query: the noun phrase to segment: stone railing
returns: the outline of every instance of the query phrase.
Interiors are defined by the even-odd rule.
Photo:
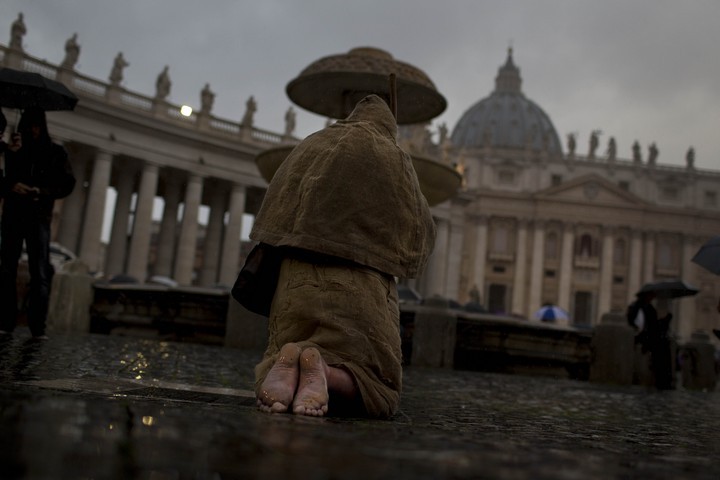
[[[215,135],[229,139],[252,143],[261,148],[269,148],[290,143],[297,143],[300,139],[253,127],[248,128],[237,122],[221,118],[205,113],[194,112],[187,117],[180,113],[181,105],[174,104],[143,95],[82,74],[72,70],[63,69],[48,62],[16,50],[11,50],[4,45],[0,45],[0,65],[40,74],[48,78],[62,82],[82,99],[86,98],[104,102],[111,106],[129,110],[140,116],[147,116],[157,119],[162,119],[177,126],[203,131]]]

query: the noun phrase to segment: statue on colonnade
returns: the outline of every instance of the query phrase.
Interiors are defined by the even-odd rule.
[[[285,136],[292,136],[296,126],[296,115],[294,110],[292,106],[286,111],[285,117]]]
[[[633,144],[632,148],[633,156],[633,161],[636,163],[641,163],[642,159],[641,148],[638,141],[636,140]]]
[[[166,65],[162,71],[158,76],[156,82],[156,94],[155,98],[159,100],[165,100],[170,93],[171,85],[171,81],[169,77],[169,66]]]
[[[588,158],[595,158],[595,153],[598,147],[599,143],[599,136],[602,132],[599,130],[593,130],[591,133],[589,143],[589,149]]]
[[[253,96],[250,96],[246,102],[246,108],[245,112],[241,121],[241,126],[245,128],[249,128],[253,127],[254,115],[257,109],[257,105]]]
[[[205,86],[201,92],[201,113],[209,113],[212,109],[214,102],[215,97],[215,93],[210,90],[209,83],[206,83]]]
[[[690,147],[687,152],[686,155],[686,166],[689,170],[694,168],[695,156],[695,152],[693,147]]]
[[[652,142],[649,147],[649,151],[648,164],[653,165],[655,165],[659,154],[659,151],[655,143],[656,142]]]
[[[609,162],[614,162],[616,159],[617,150],[615,138],[611,136],[608,142],[607,153],[607,158]]]
[[[123,71],[129,64],[124,58],[122,52],[119,52],[115,57],[112,69],[110,73],[109,80],[112,86],[119,86],[123,78]]]
[[[77,42],[77,38],[78,34],[74,32],[73,36],[68,39],[65,44],[65,57],[61,64],[61,68],[69,69],[73,69],[77,62],[79,57],[80,51],[80,47]]]
[[[567,140],[568,154],[570,157],[574,157],[576,148],[576,134],[574,133],[570,133],[568,134],[567,135]]]
[[[23,13],[19,13],[17,19],[12,23],[11,30],[11,36],[9,46],[13,49],[22,50],[22,42],[23,38],[27,31],[23,18]]]

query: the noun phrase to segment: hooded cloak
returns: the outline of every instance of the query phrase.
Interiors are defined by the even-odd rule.
[[[398,277],[415,278],[422,270],[434,246],[435,228],[426,199],[421,192],[411,158],[397,145],[397,124],[386,103],[377,95],[369,95],[359,102],[349,116],[308,137],[296,146],[277,171],[270,184],[250,235],[252,240],[276,246],[296,247],[349,260]]]

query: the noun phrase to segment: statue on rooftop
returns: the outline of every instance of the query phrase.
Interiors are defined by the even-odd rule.
[[[292,106],[286,111],[285,117],[285,136],[292,136],[296,126],[296,115],[294,110]]]
[[[170,93],[171,83],[168,71],[170,67],[166,65],[162,71],[158,76],[156,82],[156,99],[161,100],[165,100]]]
[[[215,93],[210,90],[209,83],[206,83],[201,93],[201,113],[209,113],[212,109],[215,97]]]
[[[574,133],[570,133],[567,135],[567,139],[568,155],[571,156],[571,157],[575,155],[576,143],[576,134]]]
[[[607,157],[608,161],[612,161],[611,162],[616,160],[616,155],[617,151],[615,138],[611,136],[608,142],[607,153]]]
[[[115,86],[119,86],[123,78],[123,71],[129,64],[124,58],[122,52],[119,52],[115,57],[112,69],[109,78],[111,85]]]
[[[641,149],[639,142],[636,140],[633,144],[632,148],[633,156],[633,161],[636,163],[640,163],[642,162],[642,158]]]
[[[253,96],[250,96],[246,102],[246,108],[245,112],[241,121],[241,126],[245,128],[252,128],[253,124],[254,115],[257,109],[257,105]]]
[[[599,130],[593,130],[591,133],[589,143],[589,149],[588,158],[595,158],[595,153],[598,147],[599,143],[599,136],[602,132]]]
[[[65,57],[62,62],[60,66],[67,69],[73,69],[77,62],[79,57],[80,51],[80,47],[77,42],[77,38],[78,34],[74,32],[73,36],[68,39],[65,44]]]
[[[441,145],[441,146],[445,144],[445,143],[448,138],[448,129],[446,123],[441,123],[438,128],[439,138],[438,144]]]
[[[694,168],[695,154],[694,148],[690,147],[687,152],[686,155],[686,165],[688,169],[690,169]]]
[[[23,38],[27,31],[23,18],[23,13],[19,13],[17,19],[12,23],[11,30],[11,36],[9,46],[11,48],[19,50],[22,50],[22,42]]]
[[[655,143],[656,142],[654,142],[650,144],[649,149],[648,164],[652,165],[656,164],[656,161],[659,154],[659,151]]]

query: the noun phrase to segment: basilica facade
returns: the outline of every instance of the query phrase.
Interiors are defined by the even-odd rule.
[[[654,151],[645,160],[638,151],[629,160],[619,157],[612,144],[600,155],[595,136],[587,153],[577,153],[573,136],[565,148],[548,115],[523,93],[520,72],[510,52],[497,74],[494,92],[470,107],[449,134],[442,127],[438,141],[430,141],[424,125],[405,127],[399,141],[407,150],[455,167],[464,177],[461,189],[449,200],[431,207],[437,226],[436,246],[425,271],[419,279],[399,279],[426,297],[439,295],[462,305],[474,299],[490,312],[509,314],[529,319],[544,304],[555,304],[570,312],[570,325],[593,326],[605,312],[624,310],[645,282],[677,277],[700,288],[698,296],[672,301],[673,329],[684,340],[696,329],[710,330],[718,324],[715,306],[720,295],[720,280],[689,261],[703,242],[720,231],[720,172],[696,169],[691,151],[684,167],[658,164]],[[76,72],[77,51],[66,47],[66,58],[57,64],[34,57],[23,49],[22,33],[7,46],[0,45],[0,63],[6,67],[38,72],[67,84],[81,99],[74,112],[53,112],[48,118],[51,135],[68,149],[79,184],[71,196],[59,203],[53,239],[76,253],[99,278],[127,275],[142,283],[153,277],[169,277],[182,286],[225,287],[233,283],[249,245],[239,239],[244,222],[257,211],[267,186],[254,159],[268,149],[296,144],[294,113],[288,110],[283,133],[261,130],[253,125],[254,99],[250,96],[240,122],[215,117],[212,112],[214,95],[207,84],[200,94],[201,109],[188,115],[167,100],[171,85],[167,66],[159,74],[154,96],[130,91],[122,85],[122,71],[128,64],[119,52],[106,82]],[[154,219],[153,210],[162,209],[161,219]],[[108,239],[103,238],[103,225],[109,225]],[[199,211],[208,212],[201,223]]]
[[[493,92],[467,109],[448,138],[441,138],[440,145],[414,146],[418,149],[431,150],[465,174],[464,187],[455,198],[435,208],[438,229],[437,246],[424,277],[414,285],[426,295],[436,294],[464,303],[478,298],[488,311],[507,313],[530,319],[545,304],[557,305],[568,311],[571,325],[594,326],[605,312],[624,311],[644,283],[667,279],[680,279],[701,289],[697,296],[673,300],[664,306],[674,313],[673,330],[686,340],[695,329],[709,330],[718,325],[716,306],[720,291],[719,279],[690,261],[702,243],[720,232],[720,172],[695,169],[693,149],[689,149],[684,167],[658,164],[656,146],[651,144],[648,157],[644,159],[636,142],[631,159],[619,158],[612,138],[605,152],[599,153],[597,133],[593,131],[587,153],[576,152],[576,137],[568,136],[565,150],[549,116],[523,93],[520,71],[509,52],[505,64],[498,69]]]

